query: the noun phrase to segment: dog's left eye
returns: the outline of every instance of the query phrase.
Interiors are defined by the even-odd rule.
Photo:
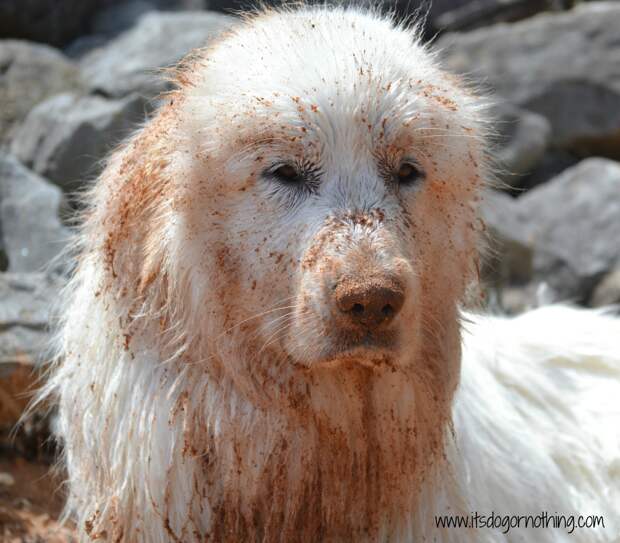
[[[415,164],[411,162],[402,162],[399,167],[395,174],[396,181],[401,185],[406,185],[404,186],[412,185],[418,181],[423,179],[424,175],[421,169]]]

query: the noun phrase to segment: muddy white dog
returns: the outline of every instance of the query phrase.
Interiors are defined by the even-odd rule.
[[[68,506],[83,539],[136,542],[499,541],[611,541],[620,534],[620,322],[608,315],[552,306],[509,320],[463,314],[459,309],[466,286],[476,278],[480,225],[475,214],[481,188],[488,177],[482,104],[474,94],[438,67],[436,58],[417,42],[414,33],[374,14],[353,9],[305,8],[250,17],[208,49],[194,53],[178,70],[177,85],[154,119],[113,155],[93,189],[79,239],[79,263],[67,295],[66,317],[58,341],[58,357],[45,392],[57,398],[68,473]],[[440,527],[444,515],[463,515],[470,528]]]

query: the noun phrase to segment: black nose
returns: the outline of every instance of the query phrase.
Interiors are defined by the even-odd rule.
[[[376,276],[368,279],[346,278],[338,283],[334,292],[335,302],[341,315],[345,317],[351,324],[371,329],[387,324],[392,321],[402,308],[405,300],[405,289],[401,282],[391,276]]]

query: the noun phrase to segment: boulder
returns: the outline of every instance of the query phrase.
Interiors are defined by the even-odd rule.
[[[546,10],[554,8],[560,9],[568,6],[571,0],[470,0],[460,5],[454,5],[454,3],[434,20],[434,25],[441,30],[457,31],[468,30],[500,22],[511,22],[527,18]]]
[[[223,30],[231,26],[235,19],[225,15],[215,13],[199,12],[150,12],[140,18],[136,26],[123,33],[103,47],[98,48],[82,57],[80,64],[90,89],[112,97],[120,97],[137,91],[148,98],[152,98],[167,88],[166,83],[160,72],[162,68],[173,65],[192,49],[205,45]]]
[[[541,159],[536,167],[530,173],[516,179],[511,185],[517,189],[514,191],[516,196],[522,195],[525,191],[547,182],[567,169],[576,165],[580,162],[580,158],[573,154],[567,151],[559,149],[548,149]]]
[[[44,351],[48,348],[50,313],[53,302],[57,301],[64,282],[59,276],[41,273],[1,273],[0,278],[0,299],[4,300],[0,307],[0,366],[2,373],[7,374],[9,365],[24,363],[33,366],[40,361]]]
[[[70,60],[77,62],[81,58],[96,48],[105,46],[109,42],[110,38],[108,36],[101,34],[88,34],[77,38],[65,47],[63,48],[63,52]]]
[[[9,131],[15,123],[22,120],[35,104],[54,94],[71,90],[79,90],[82,85],[78,68],[58,51],[47,46],[12,40],[2,40],[0,44],[0,109],[0,142],[7,139]]]
[[[105,0],[1,0],[0,5],[0,36],[48,43],[57,46],[63,45],[82,32],[87,25],[91,16]]]
[[[112,4],[101,10],[95,15],[91,27],[92,32],[96,35],[111,36],[115,36],[135,25],[139,18],[149,12],[157,9],[156,3],[145,0],[125,0],[125,1]]]
[[[143,15],[158,8],[155,2],[144,0],[125,0],[121,2],[114,2],[106,6],[97,12],[91,22],[89,34],[81,35],[63,48],[63,52],[72,59],[78,59],[97,48],[103,47],[113,38],[134,26]]]
[[[497,312],[512,315],[520,314],[539,307],[560,302],[556,295],[545,281],[534,281],[525,285],[507,286],[497,290],[494,294],[496,298],[496,302],[492,309]]]
[[[614,304],[615,305],[620,304],[620,267],[619,267],[606,274],[596,287],[588,304],[595,307],[602,307]]]
[[[4,439],[14,427],[29,401],[37,380],[36,365],[44,360],[49,348],[50,318],[52,304],[58,299],[63,283],[62,278],[38,273],[26,273],[22,274],[2,273],[0,277],[0,339],[0,448],[6,440]]]
[[[510,186],[519,187],[522,178],[533,173],[543,160],[549,144],[551,132],[551,125],[544,116],[503,103],[497,105],[493,114],[495,120],[497,134],[493,154],[496,160],[497,172],[500,180]]]
[[[61,190],[26,168],[10,155],[0,153],[0,231],[9,271],[19,272],[40,270],[49,264],[63,249],[69,236],[69,230],[60,223],[59,214],[63,199]],[[62,268],[62,263],[58,262],[53,269]]]
[[[574,10],[558,14],[544,14],[513,24],[500,24],[466,33],[447,34],[437,42],[444,50],[446,66],[450,69],[484,81],[502,97],[514,104],[542,115],[550,121],[552,128],[551,140],[553,145],[583,154],[597,154],[620,159],[620,41],[617,36],[620,25],[620,4],[612,2],[595,2],[578,5]]]
[[[534,250],[533,265],[535,278],[546,281],[561,299],[570,299],[583,302],[590,297],[592,290],[602,277],[620,263],[620,163],[600,158],[590,158],[581,162],[550,181],[531,190],[516,201],[517,220],[526,242]]]
[[[525,284],[532,278],[532,268],[533,254],[531,246],[527,243],[526,234],[518,218],[516,201],[504,193],[494,190],[489,190],[484,193],[480,209],[480,215],[484,222],[487,233],[488,248],[483,259],[482,278],[493,285],[501,288],[508,285]]]
[[[36,106],[28,115],[24,122],[16,131],[11,146],[11,151],[19,160],[39,174],[49,179],[67,191],[72,191],[81,187],[87,179],[97,174],[102,159],[113,146],[129,134],[138,121],[144,120],[146,113],[146,103],[137,95],[132,95],[120,100],[109,100],[99,96],[82,96],[66,93],[52,97]]]

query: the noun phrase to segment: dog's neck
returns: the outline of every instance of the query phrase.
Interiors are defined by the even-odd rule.
[[[428,379],[415,373],[383,368],[377,371],[361,366],[313,372],[304,384],[306,395],[300,396],[293,409],[257,409],[230,386],[217,407],[217,417],[212,411],[204,422],[209,431],[194,434],[191,448],[211,460],[203,464],[202,482],[216,521],[210,529],[215,539],[228,537],[233,533],[240,538],[292,541],[380,539],[387,534],[410,533],[421,490],[444,459],[444,445],[450,422],[450,404],[442,399]]]

